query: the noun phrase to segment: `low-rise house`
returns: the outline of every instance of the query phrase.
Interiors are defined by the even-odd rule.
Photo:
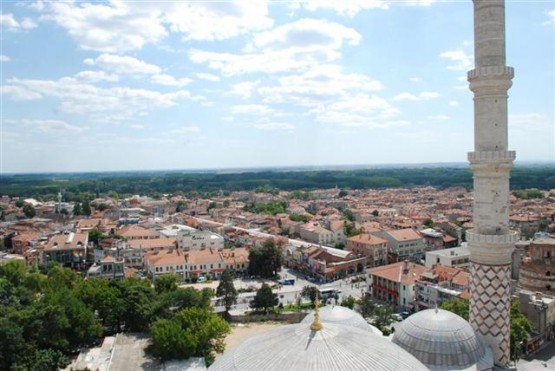
[[[438,307],[443,303],[456,298],[469,299],[469,273],[459,268],[437,265],[422,273],[419,278],[415,282],[415,303],[419,310]]]
[[[303,250],[303,256],[304,270],[323,281],[330,281],[335,280],[357,273],[362,273],[366,264],[366,257],[353,254],[352,252],[323,246],[311,246]]]
[[[118,230],[117,233],[128,241],[143,240],[156,239],[160,238],[160,233],[156,231],[151,229],[147,229],[136,225],[128,225]]]
[[[12,243],[12,251],[16,254],[23,254],[30,248],[34,247],[37,243],[42,233],[33,230],[29,230],[19,233],[15,234],[11,239]]]
[[[385,264],[387,263],[388,244],[387,240],[381,238],[370,234],[363,233],[361,234],[347,238],[346,250],[352,252],[356,255],[361,255],[367,257],[366,262],[368,266],[373,267]]]
[[[87,277],[92,278],[119,279],[124,279],[124,264],[125,262],[123,258],[117,258],[110,256],[105,256],[98,261],[93,264],[87,271]]]

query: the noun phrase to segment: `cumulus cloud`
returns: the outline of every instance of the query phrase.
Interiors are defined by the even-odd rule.
[[[274,131],[282,130],[287,131],[293,131],[295,128],[295,126],[291,124],[282,122],[260,122],[253,125],[256,128],[261,130]]]
[[[265,105],[253,104],[247,105],[236,105],[232,107],[232,114],[237,115],[241,115],[245,114],[250,115],[262,115],[260,116],[268,115],[274,112],[274,110]]]
[[[552,10],[548,11],[546,11],[547,18],[548,16],[548,21],[547,21],[544,23],[549,25],[551,24],[555,24],[555,9]]]
[[[89,114],[89,116],[106,118],[106,115],[110,115],[110,119],[115,120],[125,119],[130,117],[144,115],[156,109],[161,109],[175,106],[181,99],[196,99],[188,91],[180,90],[169,93],[163,93],[151,90],[122,87],[101,88],[85,81],[72,77],[66,77],[56,80],[37,80],[12,78],[7,81],[8,85],[3,87],[4,93],[10,95],[15,99],[38,99],[44,97],[54,98],[60,100],[60,108],[63,112],[73,114]]]
[[[61,120],[22,120],[23,124],[30,127],[43,133],[57,133],[55,134],[63,133],[74,132],[72,133],[85,131],[89,129],[88,127],[84,127],[73,125]]]
[[[350,92],[371,91],[378,91],[382,89],[382,84],[378,81],[366,75],[354,73],[344,73],[339,65],[319,65],[301,74],[289,75],[278,78],[278,85],[261,87],[257,90],[265,102],[278,103],[294,103],[303,106],[315,106],[327,101],[337,99],[349,95]]]
[[[376,9],[386,10],[390,8],[390,6],[402,5],[407,6],[428,6],[438,1],[436,0],[405,0],[401,1],[395,0],[346,0],[342,1],[332,0],[302,0],[292,2],[290,6],[294,11],[302,7],[303,8],[310,11],[316,11],[322,9],[331,10],[342,16],[353,17],[363,10]]]
[[[232,89],[225,94],[228,95],[233,95],[241,97],[242,99],[246,99],[250,98],[252,94],[255,89],[261,82],[260,80],[255,80],[257,81],[246,81],[238,83],[232,86]]]
[[[211,74],[205,73],[196,73],[193,75],[199,79],[210,81],[214,81],[215,82],[220,81],[220,80],[219,76]]]
[[[120,80],[118,76],[119,75],[106,73],[105,71],[96,71],[86,70],[78,73],[74,76],[78,79],[84,80],[92,82],[106,81],[113,82]]]
[[[258,0],[256,1],[219,2],[179,2],[175,1],[157,2],[136,2],[114,1],[98,3],[82,2],[47,2],[34,8],[42,13],[42,19],[54,22],[65,29],[80,47],[84,49],[111,53],[142,49],[145,45],[158,43],[171,33],[180,35],[186,40],[223,40],[255,30],[261,30],[272,26],[273,22],[268,15],[268,1]]]
[[[158,74],[151,77],[153,82],[161,85],[172,86],[180,87],[185,86],[191,83],[193,79],[187,78],[180,78],[178,79],[170,75],[166,74]]]
[[[451,100],[453,101],[449,101],[448,105],[451,107],[455,107],[459,106],[459,102],[455,100]]]
[[[11,61],[11,59],[7,56],[2,54],[1,56],[0,54],[0,63],[2,63]]]
[[[161,69],[157,66],[143,61],[130,56],[124,56],[108,54],[103,54],[94,59],[89,58],[84,60],[84,63],[90,65],[96,65],[105,70],[108,71],[120,74],[157,74],[161,73]]]
[[[463,70],[465,71],[471,69],[473,64],[472,57],[467,54],[463,49],[457,49],[459,50],[454,50],[442,52],[440,55],[441,58],[447,59],[455,63],[450,65],[446,69],[453,70]]]
[[[346,27],[337,23],[324,20],[308,19],[302,19],[256,35],[243,54],[223,53],[193,49],[189,52],[189,58],[194,63],[206,63],[209,68],[221,71],[225,76],[257,72],[271,73],[305,69],[312,65],[334,61],[341,57],[340,51],[344,44],[353,45],[358,45],[362,37],[354,29]]]
[[[424,101],[434,99],[440,97],[439,93],[435,92],[429,92],[425,91],[423,92],[422,92],[417,95],[411,94],[413,93],[404,92],[399,94],[392,99],[395,101]]]
[[[12,32],[25,30],[29,30],[37,27],[36,23],[32,19],[28,18],[24,18],[19,21],[15,18],[13,14],[9,13],[0,13],[0,26],[5,29]]]

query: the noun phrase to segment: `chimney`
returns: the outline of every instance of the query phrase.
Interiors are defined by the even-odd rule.
[[[409,261],[407,260],[406,259],[403,263],[403,274],[408,274],[409,270],[409,266],[408,265]]]

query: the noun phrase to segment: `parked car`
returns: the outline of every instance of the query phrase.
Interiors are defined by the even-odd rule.
[[[394,313],[393,315],[392,313],[392,318],[397,321],[401,321],[405,318],[399,313]]]

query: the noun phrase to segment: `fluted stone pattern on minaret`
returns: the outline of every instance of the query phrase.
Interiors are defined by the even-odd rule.
[[[474,35],[475,69],[468,73],[469,88],[474,94],[474,151],[467,154],[474,177],[473,230],[466,233],[471,254],[470,311],[469,321],[476,333],[492,348],[496,365],[503,367],[508,365],[510,358],[510,295],[509,288],[511,255],[518,236],[509,229],[509,176],[516,153],[508,150],[507,103],[507,93],[514,75],[513,68],[506,66],[505,45],[505,0],[473,0],[474,8]]]

